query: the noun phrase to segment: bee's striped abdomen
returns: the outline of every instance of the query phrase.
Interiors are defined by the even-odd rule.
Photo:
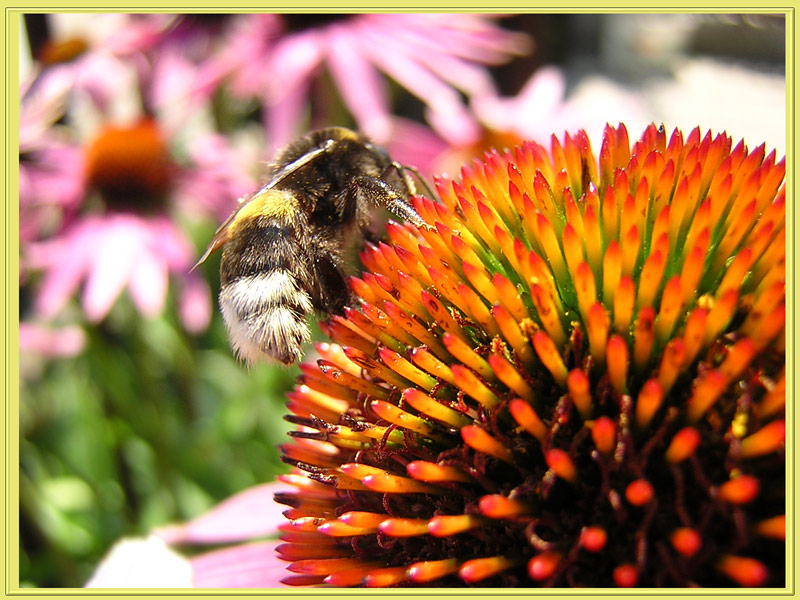
[[[310,331],[305,318],[313,308],[310,296],[300,283],[302,261],[297,260],[300,249],[295,242],[290,228],[260,225],[238,237],[242,246],[224,249],[221,266],[222,282],[220,301],[223,318],[227,327],[232,348],[241,359],[252,364],[267,357],[285,364],[296,362],[301,357],[301,346],[310,339]]]

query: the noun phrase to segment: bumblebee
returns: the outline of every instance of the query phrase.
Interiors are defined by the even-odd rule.
[[[352,245],[362,240],[373,208],[382,207],[420,227],[424,223],[409,202],[416,189],[407,168],[391,160],[385,151],[353,131],[337,127],[311,132],[279,151],[269,167],[267,183],[251,195],[242,199],[236,209],[218,229],[198,265],[213,252],[221,248],[219,303],[233,352],[248,365],[262,361],[291,365],[301,358],[301,346],[311,338],[306,316],[314,311],[324,314],[341,314],[351,298],[346,271],[346,252]]]

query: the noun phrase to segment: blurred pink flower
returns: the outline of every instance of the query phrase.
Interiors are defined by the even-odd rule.
[[[644,101],[635,92],[595,85],[589,93],[567,93],[567,83],[563,72],[556,67],[546,66],[536,71],[515,97],[487,96],[473,100],[472,106],[476,116],[486,127],[496,131],[513,131],[524,139],[548,143],[553,131],[585,129],[591,138],[599,144],[606,124],[631,120],[644,112]]]
[[[70,80],[62,77],[50,77],[31,88],[34,82],[31,78],[20,87],[19,152],[20,242],[22,246],[57,230],[61,225],[66,213],[78,209],[83,193],[83,183],[73,175],[80,170],[81,157],[79,148],[66,139],[61,128],[53,126],[63,116],[71,86]],[[20,277],[26,276],[21,264]]]
[[[278,482],[256,486],[234,495],[206,513],[185,524],[168,526],[154,531],[145,539],[121,539],[101,563],[85,587],[94,588],[189,587],[200,588],[273,588],[282,586],[281,581],[292,575],[285,569],[288,564],[277,559],[276,547],[281,543],[277,540],[263,540],[268,536],[274,537],[286,520],[282,514],[283,508],[274,501],[274,495],[286,490],[286,484]],[[186,557],[180,554],[176,548],[195,547],[212,544],[238,544]]]
[[[549,144],[552,131],[583,129],[594,135],[591,139],[599,140],[606,123],[620,121],[643,112],[643,102],[634,94],[628,94],[567,96],[565,75],[556,67],[543,67],[532,75],[516,96],[506,97],[491,93],[472,98],[470,104],[472,121],[479,125],[458,141],[445,138],[423,125],[406,120],[396,118],[392,121],[393,135],[387,147],[391,155],[401,163],[415,166],[426,175],[450,172],[492,148],[499,150],[519,144],[524,140],[533,140],[543,144]]]
[[[44,270],[45,274],[36,302],[36,309],[42,317],[53,318],[83,283],[82,306],[89,321],[98,322],[106,316],[124,287],[128,287],[134,304],[143,315],[152,316],[163,310],[170,272],[184,277],[194,262],[194,252],[183,234],[166,216],[144,216],[128,213],[111,213],[104,215],[92,215],[79,220],[58,237],[31,245],[28,255],[29,268]]]
[[[46,357],[67,357],[74,356],[80,353],[85,345],[86,339],[84,331],[76,326],[68,326],[57,328],[36,323],[22,322],[19,325],[19,348],[21,354],[28,353]]]
[[[188,166],[175,174],[175,187],[173,195],[176,204],[187,214],[198,213],[212,215],[217,222],[222,222],[236,206],[236,201],[254,190],[256,182],[252,167],[258,162],[255,155],[247,156],[243,149],[235,147],[229,138],[220,134],[206,133],[197,136],[187,149]]]
[[[181,185],[190,182],[201,187],[215,178],[204,178],[204,169],[180,169],[171,158],[166,142],[156,122],[146,118],[129,127],[106,127],[72,159],[70,170],[58,170],[49,181],[40,170],[26,173],[29,183],[21,187],[20,206],[29,206],[36,197],[33,192],[50,188],[78,189],[83,206],[96,206],[71,220],[56,235],[40,241],[29,241],[22,249],[21,261],[25,269],[43,271],[34,307],[41,318],[54,318],[72,297],[82,287],[82,308],[87,318],[94,323],[105,318],[123,289],[127,287],[135,307],[145,316],[157,315],[164,307],[170,275],[175,276],[179,292],[179,313],[187,331],[200,332],[207,326],[211,316],[209,287],[200,275],[188,273],[196,258],[196,251],[170,215],[175,209],[175,196],[181,197]],[[203,212],[203,207],[194,206],[191,210]],[[21,231],[29,225],[21,220]],[[95,194],[103,201],[99,206]],[[229,198],[228,210],[234,200]]]
[[[150,103],[161,112],[178,109],[177,114],[169,116],[177,123],[191,115],[194,109],[207,103],[224,83],[236,98],[255,98],[259,96],[264,67],[255,57],[261,57],[280,31],[280,16],[267,14],[219,15],[178,15],[152,55],[152,80],[148,93]]]
[[[55,30],[53,37],[40,49],[31,76],[31,89],[51,85],[50,80],[69,83],[71,97],[86,95],[101,112],[107,112],[113,99],[117,97],[119,88],[125,86],[135,72],[147,68],[142,52],[152,47],[160,38],[172,18],[167,14],[145,14],[135,15],[116,13],[103,14],[58,14],[48,15],[51,29]]]
[[[525,35],[508,31],[492,22],[492,16],[473,14],[386,14],[327,16],[325,24],[317,25],[322,15],[237,15],[228,21],[219,50],[195,69],[175,51],[164,59],[183,63],[187,89],[207,95],[215,84],[224,80],[234,96],[260,100],[266,108],[264,116],[270,150],[283,146],[307,127],[302,124],[313,105],[323,113],[331,103],[328,97],[314,97],[322,89],[318,84],[322,68],[326,66],[346,107],[354,118],[357,128],[379,143],[383,143],[390,137],[392,112],[387,76],[416,96],[424,103],[430,120],[439,134],[452,141],[459,141],[473,134],[477,126],[458,92],[474,97],[494,93],[494,84],[485,66],[499,64],[528,51],[530,42]],[[173,101],[181,88],[165,80],[158,95],[161,103]],[[302,28],[296,31],[291,28],[296,22]],[[323,120],[329,121],[331,116],[322,114]]]
[[[62,226],[65,220],[78,209],[84,193],[83,182],[74,175],[80,172],[82,161],[80,149],[62,141],[54,140],[52,144],[21,157],[19,170],[20,224],[20,243],[24,245],[56,231]]]

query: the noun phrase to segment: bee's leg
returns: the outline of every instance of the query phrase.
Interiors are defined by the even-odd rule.
[[[407,197],[400,194],[387,183],[381,179],[364,176],[353,178],[352,185],[357,197],[368,197],[372,203],[383,207],[397,216],[406,220],[419,227],[428,227],[425,222],[410,203]]]
[[[332,260],[330,254],[320,252],[315,257],[313,263],[316,276],[316,285],[312,291],[312,300],[317,310],[327,314],[343,314],[344,307],[350,303],[352,295],[344,273]]]
[[[427,194],[430,198],[435,199],[436,195],[429,185],[425,178],[422,176],[416,167],[403,165],[394,160],[385,170],[384,174],[390,169],[394,169],[403,179],[406,185],[409,190],[410,194],[416,194],[416,189],[413,180],[408,174],[409,172],[415,175],[419,182],[421,182]]]

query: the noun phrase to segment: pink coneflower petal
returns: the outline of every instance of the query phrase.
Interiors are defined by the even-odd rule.
[[[145,316],[153,316],[161,312],[165,302],[168,285],[168,274],[167,265],[158,256],[145,252],[136,261],[130,273],[129,290],[135,306]]]
[[[66,357],[78,355],[85,346],[86,338],[84,331],[78,327],[70,326],[59,328],[52,328],[37,324],[24,322],[19,324],[19,346],[20,352],[29,352],[48,357]]]
[[[193,586],[199,588],[270,588],[283,587],[281,580],[289,575],[286,569],[288,563],[280,561],[275,553],[280,541],[267,541],[223,549],[196,556],[189,560],[193,571]]]
[[[93,223],[86,223],[68,238],[62,238],[30,246],[28,254],[29,266],[33,268],[48,268],[35,303],[37,312],[44,318],[50,318],[59,312],[79,286],[92,257],[92,249],[86,239],[91,236],[90,231],[94,229]],[[69,258],[58,268],[54,268],[64,257]]]
[[[79,203],[84,192],[83,184],[74,174],[81,171],[83,163],[83,158],[80,149],[74,146],[64,145],[55,141],[51,141],[50,145],[35,153],[34,160],[21,164],[20,173],[26,172],[30,180],[28,189],[20,189],[20,205],[43,204],[58,205],[67,208],[75,208]]]
[[[61,72],[40,80],[33,78],[20,84],[19,147],[20,153],[27,152],[49,146],[52,140],[47,134],[50,127],[63,113],[73,81],[69,74]]]
[[[493,81],[484,68],[475,62],[471,62],[458,55],[459,43],[448,44],[446,40],[437,39],[437,35],[431,35],[427,28],[417,29],[414,25],[398,29],[397,24],[384,23],[384,26],[398,32],[391,38],[396,45],[396,52],[404,54],[414,61],[424,65],[444,81],[468,94],[486,94],[494,91]],[[446,23],[442,22],[442,27],[436,30],[437,34],[444,34],[447,29]],[[474,61],[482,62],[484,57],[478,53],[472,57]],[[444,15],[418,15],[422,17],[441,17]]]
[[[280,39],[273,48],[269,64],[263,66],[270,74],[271,84],[267,91],[267,101],[271,104],[291,95],[299,88],[305,86],[311,74],[319,65],[323,57],[323,40],[321,31],[311,30],[306,32]]]
[[[353,115],[360,130],[378,142],[388,139],[390,127],[390,110],[385,82],[371,63],[366,59],[365,55],[354,47],[350,35],[345,28],[334,27],[330,31],[327,39],[328,45],[328,62],[330,70],[345,103]]]
[[[308,91],[307,84],[301,82],[300,86],[296,88],[276,101],[270,104],[265,119],[267,135],[267,142],[271,151],[284,146],[294,139],[307,110],[307,101]]]
[[[467,146],[472,144],[480,138],[481,129],[477,121],[465,107],[457,103],[449,104],[439,105],[434,108],[428,108],[425,112],[426,118],[437,132],[450,144],[454,146]]]
[[[186,104],[192,100],[198,100],[197,79],[197,68],[187,57],[182,47],[176,44],[169,44],[159,51],[158,60],[154,67],[153,83],[150,90],[151,98],[154,105],[168,110],[171,105],[176,106],[178,114],[185,116],[189,113]]]
[[[155,255],[161,256],[170,270],[182,274],[186,273],[195,260],[193,248],[185,236],[178,227],[176,223],[166,217],[157,217],[153,219],[142,220],[139,225],[143,230],[145,242]]]
[[[558,121],[559,110],[563,102],[566,86],[565,78],[561,71],[554,67],[545,67],[536,71],[516,96],[509,98],[502,98],[494,96],[476,98],[471,105],[481,121],[491,128],[500,131],[518,131],[521,136],[536,140],[543,141],[548,140],[555,116]],[[547,119],[519,119],[520,114],[532,114],[547,115]]]
[[[98,321],[104,318],[129,279],[137,259],[137,255],[146,240],[141,229],[131,222],[127,216],[119,216],[105,225],[105,230],[96,232],[98,239],[94,240],[97,254],[89,271],[82,299],[83,310],[90,321]]]
[[[437,160],[449,147],[447,143],[429,128],[415,121],[394,117],[392,124],[392,133],[391,138],[387,145],[387,149],[392,157],[402,164],[413,165],[423,173],[432,173],[438,164]]]
[[[189,275],[186,279],[184,287],[180,295],[178,310],[181,321],[188,332],[197,334],[205,330],[210,322],[212,309],[210,288],[204,279]]]
[[[205,79],[212,79],[218,71],[228,74],[228,83],[231,94],[237,97],[258,97],[268,83],[271,75],[269,71],[264,69],[262,61],[252,58],[268,54],[275,39],[279,37],[281,28],[281,16],[276,14],[250,15],[232,16],[230,27],[222,45],[222,49],[216,57],[212,57],[202,69],[209,69],[212,73],[200,75]]]
[[[486,64],[497,64],[507,61],[510,55],[528,53],[532,47],[528,35],[511,32],[495,24],[493,15],[444,13],[436,14],[384,14],[366,15],[361,19],[380,23],[380,26],[398,29],[397,38],[422,45],[438,53],[444,53]]]
[[[186,559],[170,548],[161,540],[152,536],[145,539],[123,539],[116,544],[100,564],[85,587],[90,588],[185,588],[192,587],[192,565]]]
[[[215,216],[221,221],[225,219],[235,207],[238,199],[253,190],[256,182],[254,174],[249,172],[247,167],[255,162],[255,155],[252,161],[225,136],[217,134],[196,136],[188,150],[192,166],[180,174],[176,191],[176,200],[191,213],[199,210]]]
[[[287,489],[287,484],[276,482],[253,487],[232,496],[202,515],[185,524],[163,527],[153,533],[169,544],[189,544],[193,543],[204,544],[243,541],[277,533],[279,525],[286,522],[281,512],[286,508],[275,502],[274,495]]]
[[[361,26],[362,44],[366,47],[383,47],[383,52],[368,55],[378,67],[405,87],[412,93],[431,106],[441,109],[462,104],[456,91],[436,77],[426,65],[417,63],[403,52],[402,45],[388,37],[380,36],[371,28]]]
[[[165,14],[148,14],[146,15],[127,15],[126,22],[121,27],[109,27],[107,31],[113,31],[113,35],[108,35],[103,41],[104,48],[115,55],[127,55],[151,48],[163,37],[165,30],[173,19],[173,15]]]

